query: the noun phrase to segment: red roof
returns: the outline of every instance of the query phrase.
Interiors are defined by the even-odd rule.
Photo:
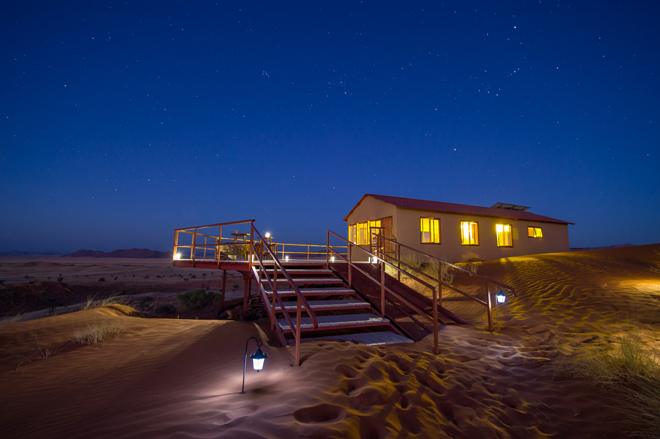
[[[418,210],[447,213],[506,218],[539,222],[566,224],[574,224],[572,223],[539,215],[530,212],[508,209],[476,206],[452,203],[388,196],[369,194],[365,194],[344,219],[346,222],[351,214],[361,203],[365,198],[369,196],[400,208]]]

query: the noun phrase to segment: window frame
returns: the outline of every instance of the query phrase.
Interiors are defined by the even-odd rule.
[[[460,237],[462,246],[479,246],[479,222],[470,220],[464,220],[460,222]],[[474,225],[476,231],[475,236],[471,239],[469,243],[466,243],[464,239],[464,224],[466,224],[469,226]]]
[[[513,228],[511,224],[497,223],[496,226],[496,239],[497,247],[505,247],[513,248]],[[508,238],[509,244],[502,244],[500,241],[500,236],[506,236],[508,233]],[[497,229],[501,226],[502,230],[501,232]],[[506,227],[508,227],[508,231],[505,230]]]
[[[528,238],[537,239],[542,239],[543,237],[542,227],[528,226]],[[539,233],[537,234],[537,229]]]
[[[420,217],[420,244],[441,244],[441,219],[433,217]],[[427,241],[424,240],[424,232],[422,223],[425,219],[429,221],[429,240]],[[435,224],[437,224],[437,234],[433,234],[436,229]]]
[[[357,229],[356,224],[353,224],[348,226],[348,241],[354,244],[357,244]]]
[[[366,222],[356,223],[356,227],[357,235],[356,234],[357,241],[357,245],[369,245],[370,243],[369,234],[369,230],[368,221],[364,221]]]

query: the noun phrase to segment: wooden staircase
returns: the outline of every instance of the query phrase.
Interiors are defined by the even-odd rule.
[[[409,342],[413,342],[391,324],[390,320],[376,313],[371,304],[361,298],[355,290],[350,288],[337,276],[322,263],[314,264],[307,263],[299,265],[294,264],[284,266],[289,278],[283,276],[283,272],[271,265],[261,272],[253,268],[254,277],[257,281],[260,293],[280,342],[284,346],[296,340],[295,330],[299,329],[302,340],[334,339],[351,341],[370,345]],[[298,308],[301,312],[299,328],[296,327]],[[297,289],[305,299],[306,304],[299,300]],[[316,325],[306,306],[312,311],[316,318]]]

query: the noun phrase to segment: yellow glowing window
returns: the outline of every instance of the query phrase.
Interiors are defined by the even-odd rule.
[[[440,243],[440,220],[433,218],[420,218],[420,235],[421,243]]]
[[[528,227],[528,237],[533,238],[541,238],[543,237],[542,230],[540,227]]]
[[[376,244],[375,239],[376,239],[374,233],[372,233],[376,231],[371,229],[376,228],[380,228],[381,226],[381,220],[375,220],[371,221],[368,221],[368,236],[372,239],[374,240],[373,244]]]
[[[512,228],[510,224],[496,224],[497,244],[500,247],[513,247],[512,240]]]
[[[355,244],[357,243],[357,232],[356,225],[349,225],[348,233],[348,237],[349,241]]]
[[[362,223],[358,223],[356,224],[357,232],[357,244],[360,245],[365,245],[369,244],[368,231],[368,224],[369,223],[366,222]]]
[[[478,230],[478,223],[473,221],[461,221],[461,241],[462,245],[479,245]]]

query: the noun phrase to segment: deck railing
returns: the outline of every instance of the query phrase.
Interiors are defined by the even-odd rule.
[[[513,287],[488,277],[458,266],[418,250],[377,233],[373,233],[371,240],[375,245],[377,257],[389,261],[391,266],[396,266],[398,281],[402,274],[417,280],[419,275],[423,276],[432,282],[438,284],[438,304],[442,307],[442,295],[443,287],[450,289],[486,307],[488,319],[488,330],[493,331],[492,311],[493,293],[491,286],[498,286],[501,292],[508,291],[516,298],[518,294]],[[443,280],[443,273],[451,272],[465,274],[470,277],[475,278],[485,286],[486,300],[482,300],[470,294]],[[405,262],[400,255],[402,247],[411,255],[416,255],[426,258],[431,262],[437,263],[438,268],[436,277]],[[417,276],[411,274],[415,272]]]
[[[383,317],[386,315],[386,293],[392,296],[405,304],[421,316],[430,321],[433,327],[434,340],[433,349],[434,354],[439,354],[438,339],[438,295],[437,288],[421,279],[407,273],[405,275],[415,278],[418,282],[431,290],[433,299],[432,315],[421,309],[390,288],[385,283],[385,267],[388,266],[392,269],[401,271],[400,267],[394,265],[379,257],[373,253],[359,246],[331,231],[327,229],[327,243],[326,264],[329,268],[330,264],[338,258],[344,261],[348,264],[348,280],[349,288],[352,288],[353,270],[361,273],[368,279],[375,283],[380,287],[381,297],[380,310]],[[357,263],[353,261],[353,249],[358,249],[367,256],[372,263],[378,263],[380,266],[380,278],[376,279],[360,267]],[[331,235],[332,236],[346,243],[347,252],[346,256],[335,250],[335,247],[330,244]],[[409,314],[407,315],[418,324],[422,323]]]
[[[246,220],[175,229],[173,255],[174,259],[181,260],[192,260],[193,262],[197,260],[220,260],[223,254],[228,256],[228,258],[238,259],[251,260],[251,251],[253,239],[250,233],[233,233],[234,238],[223,238],[222,233],[223,227],[232,226],[245,227],[244,225],[249,224],[252,226],[255,219]],[[183,243],[185,237],[190,237],[190,240]],[[215,233],[217,228],[217,236]]]
[[[231,238],[222,236],[224,226],[226,231],[228,226],[238,226],[248,224],[253,225],[255,220],[245,220],[239,221],[213,224],[186,228],[175,229],[174,246],[173,250],[174,258],[179,260],[218,261],[223,258],[238,260],[248,260],[249,247],[254,244],[253,233],[238,233],[237,229]],[[325,245],[319,244],[304,244],[282,243],[273,242],[272,238],[266,238],[258,245],[265,245],[271,248],[273,253],[283,259],[290,257],[297,260],[303,259],[310,260],[324,260],[326,253]],[[183,236],[191,238],[184,242]],[[343,254],[346,252],[346,246],[344,246]]]
[[[251,239],[251,254],[255,255],[255,261],[251,268],[260,290],[262,298],[271,319],[271,329],[275,330],[276,313],[275,309],[278,304],[294,336],[295,342],[295,356],[294,365],[298,366],[300,361],[301,326],[303,309],[310,316],[314,328],[318,328],[318,321],[317,316],[280,260],[273,251],[265,238],[259,232],[252,222],[251,227],[251,236],[257,238],[258,247]],[[291,318],[277,290],[277,283],[278,273],[282,274],[294,292],[297,298],[296,317],[295,323]],[[270,256],[269,267],[272,262],[272,277],[266,268],[264,255]],[[269,302],[265,287],[264,282],[269,286],[272,292],[272,303]]]
[[[300,256],[303,256],[307,260],[323,260],[327,252],[326,250],[326,246],[321,244],[303,244],[281,243],[273,243],[274,248],[276,249],[275,253],[281,258],[284,259],[288,256],[292,256],[292,259],[296,259]],[[346,254],[347,247],[343,246],[344,251],[341,253]],[[336,247],[340,249],[340,246]]]

